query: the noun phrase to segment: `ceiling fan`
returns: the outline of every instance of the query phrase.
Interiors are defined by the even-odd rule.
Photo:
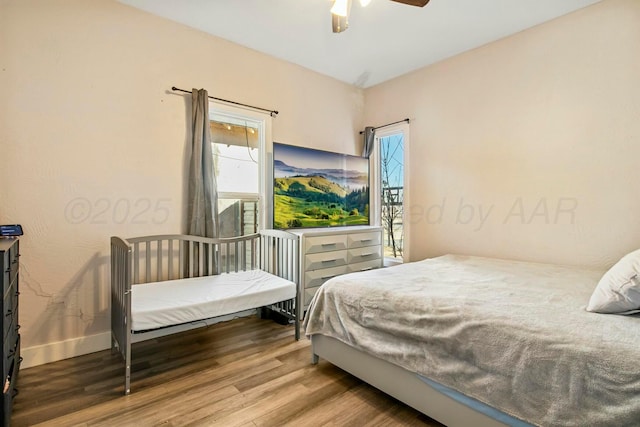
[[[332,29],[334,33],[339,33],[345,31],[348,27],[348,19],[351,6],[351,0],[335,0],[333,7],[331,8],[332,20]],[[420,7],[424,7],[430,0],[391,0],[393,1],[404,4]],[[364,7],[368,5],[371,0],[360,0],[360,4]]]

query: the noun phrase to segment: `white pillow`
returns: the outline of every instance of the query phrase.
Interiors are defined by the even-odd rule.
[[[630,314],[640,311],[640,249],[626,255],[607,271],[600,280],[591,297],[586,311],[605,313]]]

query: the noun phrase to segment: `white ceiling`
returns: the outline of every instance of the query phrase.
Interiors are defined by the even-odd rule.
[[[332,34],[330,11],[333,2],[329,0],[118,0],[121,2],[299,65],[360,87],[368,87],[520,31],[594,3],[601,0],[433,0],[423,8],[405,5],[386,0],[374,0],[365,8],[361,7],[358,0],[353,0],[348,29],[344,33]]]

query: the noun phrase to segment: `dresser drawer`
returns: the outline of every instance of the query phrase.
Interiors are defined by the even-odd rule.
[[[347,235],[328,235],[324,236],[313,236],[305,238],[304,253],[307,254],[341,250],[347,249]]]
[[[349,273],[355,272],[366,271],[382,267],[382,259],[376,259],[374,260],[361,262],[357,263],[349,264],[348,269]]]
[[[0,273],[1,274],[0,278],[2,279],[2,295],[0,296],[4,297],[6,295],[11,282],[9,273],[4,271]]]
[[[331,278],[343,274],[345,274],[348,270],[346,265],[344,265],[339,267],[322,269],[311,271],[305,272],[305,288],[318,287]]]
[[[20,337],[18,336],[16,340],[10,356],[7,358],[6,365],[6,372],[3,376],[2,381],[3,392],[4,396],[15,397],[15,388],[17,381],[20,366],[22,359],[20,356]]]
[[[6,318],[3,325],[3,336],[4,354],[10,350],[10,343],[15,341],[16,336],[17,338],[17,333],[16,328],[14,322],[16,321],[12,318]]]
[[[12,282],[16,281],[18,276],[18,258],[16,255],[14,258],[15,251],[4,252],[4,259],[2,263],[2,272],[0,272],[2,275],[2,281],[3,285],[2,294],[4,295]]]
[[[305,271],[309,271],[341,266],[347,264],[348,254],[347,250],[341,250],[339,251],[325,252],[309,254],[305,255]]]
[[[13,303],[17,298],[17,279],[15,279],[7,286],[5,288],[3,295],[3,303],[4,315],[7,315],[13,308],[15,304]]]
[[[13,316],[7,316],[9,317],[4,317],[3,322],[3,342],[5,346],[4,352],[8,351],[7,345],[15,340],[15,335],[14,337],[12,333],[16,328],[17,319]]]
[[[9,290],[3,301],[3,337],[6,341],[9,331],[16,328],[18,316],[18,294],[15,290],[15,284]]]
[[[3,367],[4,372],[8,372],[8,370],[12,363],[19,355],[19,342],[20,336],[16,333],[10,333],[8,339],[4,340],[3,350],[4,354]]]
[[[306,307],[308,306],[315,295],[315,294],[319,288],[319,286],[318,286],[310,288],[306,288],[304,292],[304,297],[303,306]]]
[[[381,244],[381,232],[377,231],[369,232],[352,234],[348,235],[348,248],[358,248],[368,246],[373,246]]]
[[[362,247],[361,248],[351,249],[348,250],[348,263],[358,263],[373,260],[380,259],[382,255],[382,250],[380,245],[376,246]]]
[[[7,258],[7,271],[9,274],[9,281],[13,281],[16,277],[18,273],[19,263],[19,255],[17,249],[17,244],[14,244],[11,248],[6,254]]]

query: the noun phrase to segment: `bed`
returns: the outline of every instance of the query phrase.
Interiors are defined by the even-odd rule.
[[[586,305],[603,276],[602,271],[467,256],[447,255],[431,259],[378,270],[349,274],[331,279],[320,288],[310,305],[305,318],[306,334],[311,338],[313,362],[323,358],[448,426],[556,426],[640,426],[640,319],[635,315],[626,316],[587,312]]]
[[[132,352],[131,347],[133,343],[212,324],[257,311],[269,310],[294,325],[296,341],[300,336],[301,303],[298,289],[299,279],[298,264],[298,236],[279,230],[264,230],[256,234],[231,238],[210,238],[182,235],[159,235],[123,239],[115,236],[111,238],[111,309],[112,351],[120,353],[125,363],[124,388],[126,395],[131,391],[130,381]]]

